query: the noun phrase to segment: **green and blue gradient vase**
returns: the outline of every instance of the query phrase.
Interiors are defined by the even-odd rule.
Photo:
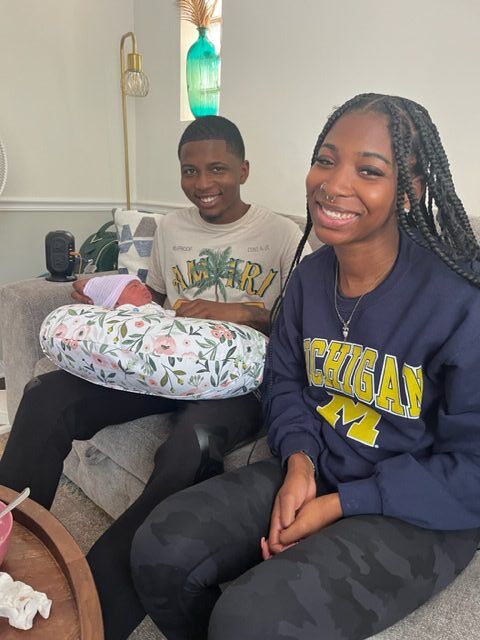
[[[214,45],[207,37],[207,27],[198,27],[199,36],[195,43],[191,46],[188,52],[186,62],[187,89],[190,108],[195,118],[210,115],[217,115],[219,110],[220,80],[220,57],[217,53]]]

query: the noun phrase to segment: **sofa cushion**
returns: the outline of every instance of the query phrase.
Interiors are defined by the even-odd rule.
[[[90,442],[75,442],[71,452],[64,463],[64,474],[80,487],[87,496],[113,518],[118,518],[141,493],[145,486],[143,482],[133,475],[129,473],[110,458],[101,453],[95,448],[91,449]],[[92,457],[97,461],[92,465]]]
[[[89,442],[102,454],[110,458],[119,466],[143,482],[146,483],[153,469],[153,460],[155,452],[168,436],[171,428],[171,413],[154,415],[142,417],[122,424],[109,426],[98,432]],[[92,456],[91,465],[97,464]],[[74,445],[78,451],[77,443]]]
[[[53,371],[58,370],[58,368],[48,357],[43,357],[36,363],[34,371],[34,377],[49,373]]]
[[[224,462],[225,471],[230,471],[252,463],[272,457],[270,450],[267,443],[267,438],[264,436],[255,441],[232,451],[225,457]]]

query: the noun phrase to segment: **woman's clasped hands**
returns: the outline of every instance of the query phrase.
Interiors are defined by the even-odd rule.
[[[268,539],[262,538],[261,543],[262,557],[266,560],[294,545],[300,540],[309,536],[341,518],[343,514],[338,492],[316,497],[316,486],[314,469],[313,465],[306,454],[300,452],[289,456],[287,473],[283,484],[276,496],[271,518],[269,535]]]

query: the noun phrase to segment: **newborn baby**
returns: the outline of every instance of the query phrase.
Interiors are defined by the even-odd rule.
[[[137,307],[152,303],[152,294],[146,285],[136,276],[125,274],[116,274],[114,275],[102,276],[91,278],[86,284],[84,288],[84,293],[92,300],[95,305],[111,309],[127,304]]]

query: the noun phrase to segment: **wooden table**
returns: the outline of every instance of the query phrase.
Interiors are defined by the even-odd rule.
[[[87,562],[80,548],[64,526],[48,511],[32,500],[28,499],[13,511],[14,525],[7,556],[0,569],[10,574],[14,580],[19,580],[28,584],[38,591],[45,592],[52,601],[50,617],[45,621],[38,613],[34,620],[32,629],[27,631],[17,630],[10,626],[6,618],[0,618],[0,640],[104,640],[102,616],[96,588]],[[17,492],[0,485],[0,500],[9,503],[17,496]]]

